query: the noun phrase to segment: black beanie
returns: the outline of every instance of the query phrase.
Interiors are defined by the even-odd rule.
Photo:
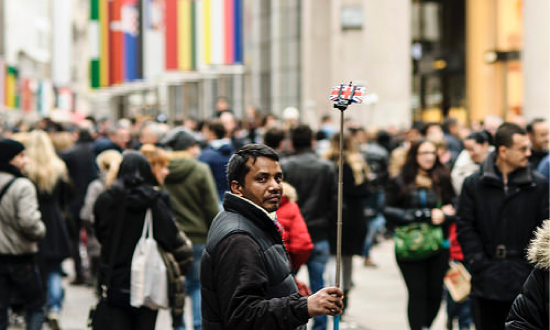
[[[23,144],[17,141],[9,139],[0,139],[0,163],[8,163],[16,156],[24,150],[25,148]]]

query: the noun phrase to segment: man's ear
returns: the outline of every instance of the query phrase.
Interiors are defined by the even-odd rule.
[[[231,182],[230,188],[232,193],[236,195],[241,197],[243,196],[242,189],[243,189],[242,185],[237,182],[239,181],[233,180]]]

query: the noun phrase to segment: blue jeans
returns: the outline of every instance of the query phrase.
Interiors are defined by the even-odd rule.
[[[362,254],[363,257],[370,257],[370,250],[373,244],[375,235],[380,232],[384,227],[386,223],[385,217],[380,213],[373,218],[369,220],[368,225],[368,230],[366,235],[363,249]]]
[[[64,296],[64,290],[62,286],[62,273],[61,264],[57,263],[47,265],[46,282],[47,280],[47,306],[49,312],[59,312],[61,309]]]
[[[323,288],[325,284],[323,277],[330,253],[330,249],[328,240],[313,241],[314,246],[307,264],[310,286],[313,294]],[[314,320],[313,330],[325,330],[327,327],[327,315],[315,317]]]
[[[193,244],[193,250],[194,260],[190,272],[186,275],[185,282],[185,291],[186,295],[190,297],[192,304],[193,322],[193,326],[195,330],[202,330],[201,298],[200,285],[200,265],[203,251],[205,247],[205,244]],[[185,330],[185,315],[184,318],[182,327],[174,328],[174,330]]]
[[[8,310],[10,306],[12,296],[16,296],[25,305],[26,315],[25,319],[27,330],[41,330],[44,319],[44,297],[41,279],[40,279],[37,266],[31,258],[7,257],[7,260],[0,260],[0,330],[6,330],[8,325]]]

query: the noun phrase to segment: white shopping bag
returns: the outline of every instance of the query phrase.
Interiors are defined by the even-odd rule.
[[[153,237],[152,214],[151,209],[147,209],[142,234],[142,235],[135,248],[131,265],[131,279],[130,302],[131,306],[136,307],[145,306],[152,309],[168,308],[169,304],[168,297],[168,280],[166,267],[158,249],[157,244]]]

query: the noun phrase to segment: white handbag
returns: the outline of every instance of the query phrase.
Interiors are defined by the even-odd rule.
[[[151,209],[147,209],[142,234],[142,235],[135,248],[133,255],[131,266],[131,277],[130,300],[131,306],[136,307],[146,306],[151,309],[165,309],[169,307],[167,270],[161,255],[156,242],[153,237],[153,222]]]

